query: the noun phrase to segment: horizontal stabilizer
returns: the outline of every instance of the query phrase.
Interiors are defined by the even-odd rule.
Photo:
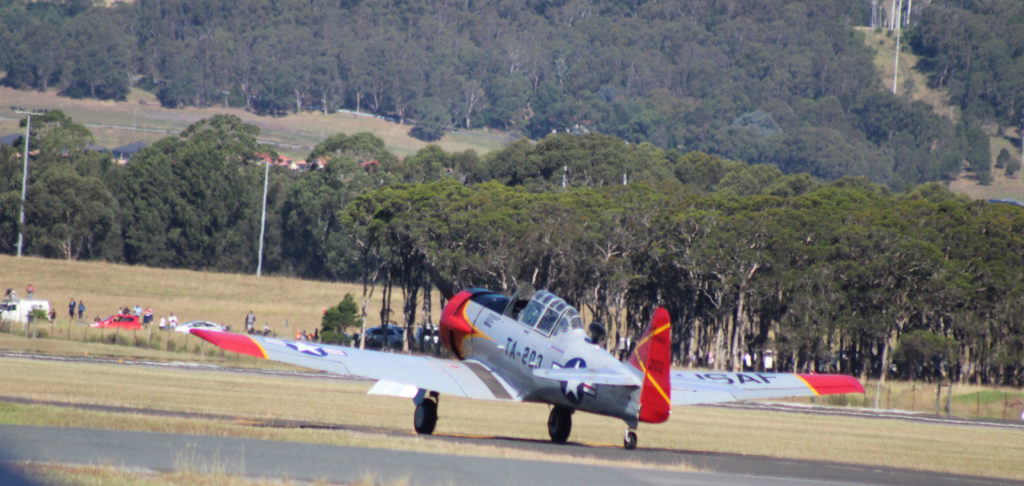
[[[864,389],[856,378],[850,376],[829,374],[800,374],[753,372],[723,372],[675,371],[670,374],[672,390],[672,403],[676,405],[717,403],[742,400],[853,393],[864,393]]]

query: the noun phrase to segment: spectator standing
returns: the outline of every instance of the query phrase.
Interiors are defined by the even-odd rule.
[[[68,305],[69,314],[69,318],[70,320],[74,320],[76,308],[77,305],[75,299],[72,297]]]
[[[171,329],[177,327],[178,323],[178,319],[175,313],[171,312],[168,318],[168,327]]]
[[[254,331],[255,321],[254,311],[250,310],[245,319],[245,328],[247,333],[251,335]]]
[[[35,289],[33,284],[29,283],[26,288],[27,299],[33,299]]]
[[[80,299],[78,303],[78,315],[79,321],[82,321],[86,307],[85,308],[84,300]]]
[[[143,321],[144,325],[148,326],[152,323],[154,314],[152,307],[147,307],[143,313]]]

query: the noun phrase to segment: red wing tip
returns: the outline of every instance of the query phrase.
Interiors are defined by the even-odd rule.
[[[265,359],[267,357],[262,347],[250,337],[246,335],[213,330],[201,329],[190,329],[190,333],[195,335],[221,348],[238,353]]]
[[[798,376],[802,379],[814,390],[820,395],[833,394],[856,393],[864,393],[864,389],[860,382],[855,378],[847,375],[829,374],[799,374]]]

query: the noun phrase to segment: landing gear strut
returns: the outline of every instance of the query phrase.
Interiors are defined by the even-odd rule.
[[[572,416],[574,409],[566,407],[555,406],[550,413],[548,423],[549,434],[552,442],[557,443],[565,443],[570,435],[572,424]]]
[[[436,426],[438,417],[437,412],[439,396],[436,392],[430,392],[429,397],[423,397],[417,396],[417,404],[414,416],[414,426],[417,434],[428,435],[432,434]]]
[[[625,435],[623,444],[625,449],[630,450],[636,449],[637,445],[637,433],[633,430],[627,430]]]

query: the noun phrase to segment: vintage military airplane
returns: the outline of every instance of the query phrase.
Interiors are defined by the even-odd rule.
[[[414,429],[421,434],[432,434],[436,426],[439,395],[444,394],[476,399],[542,402],[552,406],[547,423],[552,442],[564,443],[570,435],[572,414],[577,410],[620,418],[628,425],[623,444],[628,449],[636,448],[638,422],[659,423],[668,420],[672,405],[711,403],[760,398],[863,392],[861,384],[853,377],[842,375],[741,372],[670,371],[670,318],[666,309],[656,308],[650,323],[626,365],[599,346],[605,330],[598,324],[591,324],[587,332],[577,310],[549,291],[520,290],[510,297],[478,288],[457,293],[447,304],[440,319],[441,340],[458,360],[406,355],[306,342],[197,329],[190,332],[226,350],[345,375],[365,377],[378,380],[368,393],[413,398],[415,404]]]

